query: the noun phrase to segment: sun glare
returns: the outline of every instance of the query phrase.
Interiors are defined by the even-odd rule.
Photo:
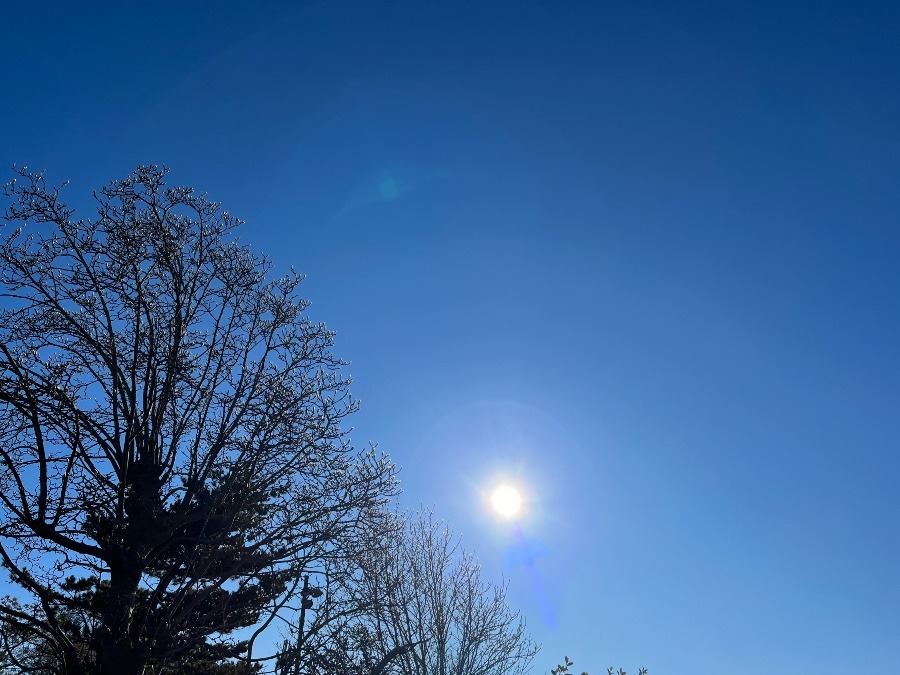
[[[508,485],[501,485],[494,490],[490,500],[493,507],[497,513],[506,518],[510,518],[518,513],[521,507],[522,500],[518,491],[514,488]]]

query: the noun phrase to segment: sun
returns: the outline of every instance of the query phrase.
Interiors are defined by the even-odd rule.
[[[491,504],[497,513],[505,518],[510,518],[516,515],[520,510],[522,502],[522,498],[517,490],[511,486],[507,485],[501,485],[492,492],[490,500]]]

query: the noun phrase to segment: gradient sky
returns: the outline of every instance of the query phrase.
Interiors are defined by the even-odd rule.
[[[311,315],[338,332],[337,353],[347,359],[363,409],[354,420],[354,442],[376,442],[403,467],[404,505],[432,504],[481,560],[487,578],[510,580],[510,598],[544,648],[533,669],[544,674],[566,655],[595,675],[613,663],[657,675],[897,672],[900,665],[900,210],[900,12],[896,3],[760,2],[431,2],[209,3],[6,3],[2,11],[0,163],[45,168],[52,183],[70,179],[69,199],[89,213],[89,191],[145,162],[169,165],[172,183],[197,186],[247,221],[241,238],[277,264],[305,271]],[[516,481],[527,494],[527,511],[518,524],[500,523],[484,509],[484,492],[501,477]]]

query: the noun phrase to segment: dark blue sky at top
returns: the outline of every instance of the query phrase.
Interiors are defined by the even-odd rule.
[[[348,360],[363,407],[353,424],[357,444],[375,441],[403,467],[404,505],[431,504],[475,551],[490,578],[508,577],[511,597],[544,647],[535,672],[546,672],[566,654],[595,674],[613,662],[661,674],[892,672],[900,661],[900,496],[900,238],[897,198],[900,181],[900,13],[891,3],[272,3],[185,2],[131,5],[16,3],[4,8],[0,161],[47,169],[51,181],[71,180],[69,199],[89,214],[89,191],[145,162],[169,165],[172,183],[195,185],[247,221],[241,238],[284,270],[291,265],[305,273],[311,315],[338,331],[337,352]],[[486,515],[480,496],[501,475],[519,482],[530,503],[517,532]]]

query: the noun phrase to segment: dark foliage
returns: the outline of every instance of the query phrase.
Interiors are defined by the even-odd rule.
[[[550,675],[574,675],[570,672],[570,668],[575,664],[569,659],[568,655],[564,657],[564,662],[558,665],[550,671]],[[607,670],[607,675],[628,675],[626,671],[623,669],[610,666]],[[637,671],[637,675],[648,675],[649,671],[647,668],[641,668]],[[581,675],[588,675],[588,672],[582,672]]]

